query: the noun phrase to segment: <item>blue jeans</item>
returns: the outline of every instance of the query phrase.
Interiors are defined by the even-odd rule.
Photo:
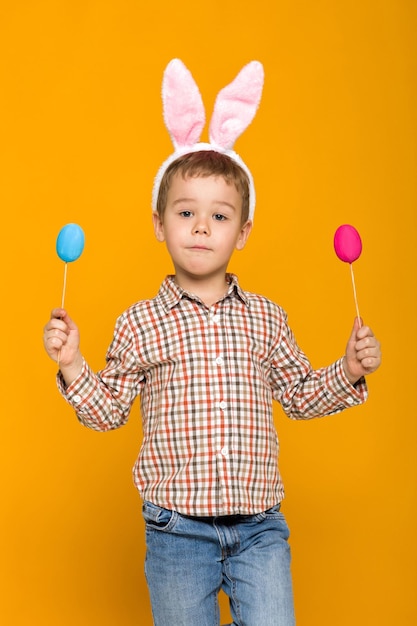
[[[201,517],[190,517],[144,502],[143,513],[146,524],[146,550],[145,571],[149,589],[155,626],[219,626],[219,614],[218,593],[222,588],[230,599],[230,609],[234,622],[229,626],[295,626],[290,565],[289,530],[278,505],[263,513],[247,516]]]

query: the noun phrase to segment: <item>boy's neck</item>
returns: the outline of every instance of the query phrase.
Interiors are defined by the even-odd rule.
[[[225,274],[221,276],[217,276],[212,278],[208,278],[200,279],[192,277],[179,276],[176,273],[175,278],[176,283],[184,290],[199,297],[204,304],[209,307],[219,301],[226,293],[229,287]]]

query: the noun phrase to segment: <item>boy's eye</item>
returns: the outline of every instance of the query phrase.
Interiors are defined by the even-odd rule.
[[[216,214],[212,217],[217,221],[223,221],[227,219],[223,214],[218,214],[220,213]]]
[[[179,213],[179,214],[181,217],[185,217],[187,218],[191,216],[192,215],[191,211],[187,210],[184,210]]]

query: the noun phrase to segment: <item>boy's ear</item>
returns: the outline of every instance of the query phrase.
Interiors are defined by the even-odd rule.
[[[248,220],[242,227],[235,246],[237,250],[242,250],[244,247],[247,241],[249,236],[252,229],[253,224],[251,220]]]
[[[159,242],[161,242],[165,241],[165,238],[163,224],[161,219],[158,213],[157,212],[153,212],[152,216],[154,231],[156,238]]]

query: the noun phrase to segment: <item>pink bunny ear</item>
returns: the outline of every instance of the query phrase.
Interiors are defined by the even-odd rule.
[[[164,111],[164,119],[175,149],[184,146],[193,145],[199,141],[205,122],[205,111],[200,92],[190,72],[179,59],[173,59],[166,68],[164,75],[162,89],[162,96]]]
[[[245,66],[231,83],[220,91],[216,100],[209,130],[210,142],[226,150],[231,150],[236,140],[252,121],[259,105],[261,97],[264,79],[263,65],[257,61],[253,61]]]

